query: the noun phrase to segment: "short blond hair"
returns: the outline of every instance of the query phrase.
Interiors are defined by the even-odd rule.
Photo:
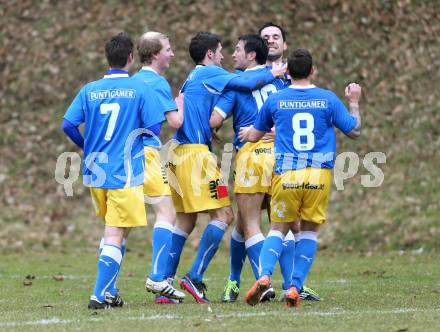
[[[152,57],[160,52],[163,46],[160,40],[165,40],[169,37],[159,32],[150,31],[145,33],[140,37],[138,42],[137,49],[140,60],[142,64],[150,65],[152,62]]]

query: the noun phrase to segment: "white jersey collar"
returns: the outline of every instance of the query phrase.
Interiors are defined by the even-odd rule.
[[[103,79],[104,78],[106,79],[111,78],[120,78],[127,77],[128,79],[129,75],[128,74],[124,74],[120,73],[121,74],[112,74],[104,75]]]
[[[313,84],[307,85],[305,86],[292,84],[292,85],[289,86],[289,88],[296,89],[311,89],[317,87]]]
[[[158,72],[149,66],[144,66],[140,69],[145,70],[147,70],[155,73],[158,74]]]
[[[261,69],[266,68],[266,66],[264,65],[257,65],[257,66],[250,68],[245,69],[245,71],[249,71]]]

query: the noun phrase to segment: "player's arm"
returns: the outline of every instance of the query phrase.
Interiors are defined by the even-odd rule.
[[[225,118],[219,111],[218,109],[214,108],[214,109],[211,115],[209,123],[211,128],[214,129],[221,127],[222,124]],[[224,114],[223,111],[222,113]]]
[[[79,125],[84,122],[85,116],[84,112],[85,104],[85,88],[82,88],[74,99],[64,115],[62,125],[61,123],[61,128],[66,135],[80,148],[83,149],[84,147],[84,138],[79,130]]]
[[[80,149],[84,149],[84,138],[79,130],[78,126],[73,125],[70,121],[69,121],[65,119],[64,118],[62,123],[61,128],[66,135],[71,139],[73,143],[77,145]]]
[[[235,91],[228,90],[223,93],[218,100],[211,114],[210,121],[209,123],[211,128],[219,128],[227,117],[231,115],[235,104]]]
[[[244,73],[237,76],[231,79],[226,86],[226,88],[239,91],[250,92],[254,90],[259,89],[266,85],[270,83],[277,77],[284,74],[286,70],[286,66],[275,66],[270,70],[264,71],[256,75],[253,75],[250,77]]]
[[[184,96],[181,92],[175,99],[176,104],[177,108],[176,110],[165,113],[166,119],[170,127],[177,129],[181,127],[183,123],[184,119]]]
[[[361,96],[362,89],[361,86],[355,83],[350,83],[345,89],[345,96],[348,102],[350,115],[356,119],[356,124],[354,128],[350,132],[346,133],[347,136],[353,139],[359,138],[361,131],[361,119],[359,103]]]
[[[346,98],[349,104],[349,112],[343,103],[337,96],[333,94],[331,105],[331,114],[329,114],[332,124],[350,138],[355,139],[360,136],[361,120],[359,108],[359,101],[361,94],[361,87],[357,84],[351,83],[346,87],[345,92]]]
[[[240,141],[255,142],[259,141],[266,133],[265,131],[261,131],[257,129],[256,129],[252,126],[248,126],[250,127],[240,127],[238,136],[240,140]]]

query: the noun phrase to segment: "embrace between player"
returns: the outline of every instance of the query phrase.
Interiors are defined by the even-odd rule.
[[[235,134],[234,144],[237,149],[234,184],[238,207],[238,221],[231,238],[231,274],[222,298],[224,302],[233,302],[237,298],[241,271],[245,257],[249,257],[257,281],[245,298],[250,305],[274,297],[270,279],[274,266],[279,258],[283,278],[283,295],[289,305],[299,305],[299,296],[314,298],[314,293],[304,291],[303,286],[317,249],[317,225],[324,222],[335,149],[334,125],[352,137],[358,135],[360,124],[359,108],[360,86],[351,83],[346,90],[352,116],[334,94],[310,85],[313,72],[312,58],[306,50],[295,50],[288,59],[288,70],[294,81],[291,86],[281,67],[265,66],[281,58],[285,47],[285,35],[281,28],[271,23],[259,30],[268,43],[269,49],[259,36],[247,35],[240,38],[233,56],[236,68],[245,72],[229,73],[220,67],[223,58],[220,37],[210,33],[199,33],[191,40],[189,51],[196,66],[183,85],[180,96],[174,102],[168,82],[161,75],[168,66],[173,54],[167,36],[156,32],[145,33],[139,40],[138,51],[143,67],[133,78],[128,78],[128,70],[133,62],[133,44],[128,36],[121,34],[112,38],[106,45],[106,55],[111,69],[104,78],[83,87],[64,116],[63,129],[74,142],[84,150],[84,184],[90,187],[98,214],[105,222],[104,236],[101,242],[96,284],[88,307],[96,309],[123,305],[116,283],[130,228],[146,225],[144,192],[156,213],[151,270],[146,282],[146,289],[157,294],[155,303],[178,303],[185,295],[173,287],[173,281],[185,241],[194,228],[199,212],[209,212],[210,220],[201,237],[193,265],[185,276],[179,280],[180,287],[187,291],[200,303],[208,303],[203,275],[216,252],[226,229],[234,221],[227,188],[211,152],[211,127],[218,127],[228,114],[233,113]],[[165,120],[177,131],[168,158],[169,165],[168,180],[159,156],[161,123]],[[258,207],[268,203],[267,194],[273,194],[270,213],[271,230],[266,240],[260,231],[261,213]],[[323,100],[322,108],[298,108],[294,101]],[[302,220],[297,245],[293,236],[284,238],[290,229],[298,233],[298,220]],[[84,139],[77,127],[84,122]],[[127,158],[127,139],[133,144]],[[307,182],[309,190],[294,187]],[[277,131],[273,148],[273,126]],[[280,44],[274,32],[283,38]],[[256,150],[264,152],[255,158]]]

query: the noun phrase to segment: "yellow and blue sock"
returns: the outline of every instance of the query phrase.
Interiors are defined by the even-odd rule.
[[[290,230],[286,235],[283,242],[283,247],[281,255],[279,260],[280,268],[283,278],[283,283],[282,287],[284,290],[289,289],[293,275],[295,255],[295,238],[293,233]]]
[[[264,235],[261,233],[257,233],[245,241],[246,251],[256,280],[260,277],[261,272],[260,255],[265,239]]]
[[[151,271],[150,270],[149,278],[154,281],[161,281],[165,280],[167,271],[167,267],[171,245],[174,227],[170,222],[157,220],[153,228],[152,243],[153,248],[152,252]]]
[[[174,278],[180,259],[181,254],[185,243],[188,237],[188,233],[175,226],[172,232],[171,244],[168,256],[166,272],[166,278]]]
[[[315,258],[318,246],[317,237],[317,232],[309,231],[301,231],[299,235],[299,241],[296,247],[294,268],[292,280],[292,286],[296,287],[299,290],[301,290],[304,284],[306,278],[312,265]]]
[[[99,301],[104,301],[105,296],[105,292],[109,290],[110,285],[114,282],[117,277],[122,259],[121,248],[116,246],[110,245],[105,244],[102,250],[98,260],[98,268],[97,275],[95,283],[95,287],[93,293]]]
[[[273,272],[275,266],[281,254],[283,245],[284,235],[280,231],[274,230],[270,230],[264,242],[260,255],[261,268],[261,272],[260,277],[265,276],[271,276]]]
[[[224,222],[219,220],[211,220],[205,229],[203,233],[200,241],[196,257],[190,270],[188,274],[191,279],[198,281],[202,281],[204,273],[211,260],[214,256],[218,249],[223,236],[228,225]]]
[[[244,237],[234,228],[231,235],[230,246],[230,275],[229,279],[236,282],[240,285],[240,279],[242,270],[246,256],[246,250]]]

